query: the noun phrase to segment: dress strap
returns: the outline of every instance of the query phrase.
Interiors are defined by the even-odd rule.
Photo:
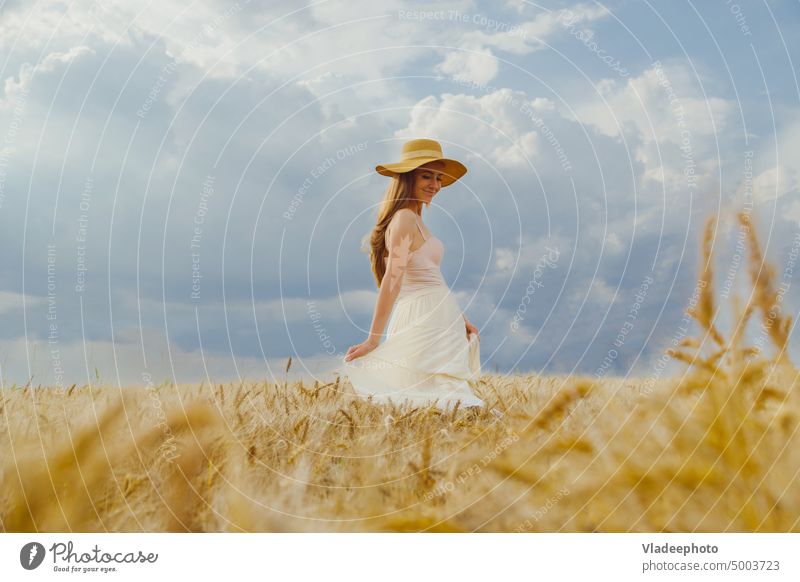
[[[415,221],[420,232],[422,236],[424,241],[427,241],[427,239],[425,236],[423,231],[422,230],[418,220]]]

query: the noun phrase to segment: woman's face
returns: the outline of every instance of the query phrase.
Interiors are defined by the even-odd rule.
[[[440,162],[430,162],[420,167],[415,170],[414,191],[415,198],[424,203],[429,205],[433,198],[438,192],[442,185],[442,171],[445,165]]]

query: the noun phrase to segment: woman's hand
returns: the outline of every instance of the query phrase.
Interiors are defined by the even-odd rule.
[[[351,360],[362,356],[372,351],[379,345],[379,341],[376,339],[369,339],[361,343],[350,347],[347,352],[344,360],[350,362]]]
[[[478,337],[478,341],[480,339],[479,332],[477,328],[470,322],[465,318],[465,323],[467,339],[469,340],[469,336],[471,333],[475,333]]]

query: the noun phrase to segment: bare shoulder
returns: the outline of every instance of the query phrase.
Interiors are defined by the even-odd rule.
[[[397,211],[392,218],[387,229],[387,241],[389,247],[393,247],[399,244],[404,240],[410,241],[413,237],[415,231],[416,215],[412,209],[404,208]]]
[[[391,220],[391,223],[402,222],[408,223],[413,225],[416,218],[416,213],[412,209],[408,208],[401,208],[400,210],[396,211]]]

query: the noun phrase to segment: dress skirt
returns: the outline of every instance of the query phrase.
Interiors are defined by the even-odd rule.
[[[343,363],[343,375],[347,375],[356,393],[377,403],[395,403],[410,402],[413,406],[435,404],[439,408],[447,408],[460,401],[462,407],[484,405],[484,401],[474,393],[472,387],[481,373],[479,340],[475,333],[466,338],[465,323],[459,305],[451,290],[445,285],[434,285],[401,294],[396,302],[387,327],[386,338],[372,351],[365,355]]]

